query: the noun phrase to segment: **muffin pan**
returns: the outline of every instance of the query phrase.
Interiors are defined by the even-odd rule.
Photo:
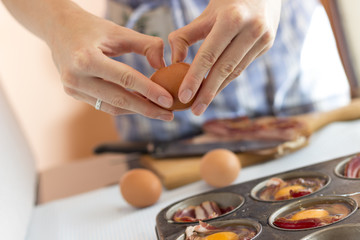
[[[180,240],[185,239],[185,227],[197,225],[199,222],[184,222],[180,223],[172,221],[172,217],[176,211],[191,205],[196,205],[208,200],[216,202],[221,207],[232,206],[234,209],[222,215],[212,219],[204,220],[209,224],[216,226],[226,224],[230,222],[247,223],[256,227],[258,234],[254,239],[320,239],[333,239],[326,236],[333,236],[332,231],[339,236],[343,234],[345,240],[349,234],[357,235],[351,227],[355,226],[359,230],[360,215],[356,201],[350,197],[341,196],[339,195],[349,194],[360,191],[359,179],[342,178],[342,173],[345,162],[355,155],[350,155],[278,174],[226,187],[213,190],[184,199],[170,205],[159,212],[156,218],[156,225],[155,230],[159,240]],[[324,226],[297,230],[283,229],[273,225],[275,218],[284,215],[295,209],[309,206],[320,203],[331,203],[333,202],[345,204],[349,209],[349,214],[340,220]],[[277,177],[285,179],[295,177],[319,177],[325,179],[325,183],[322,188],[308,195],[293,199],[278,201],[264,201],[257,198],[256,193],[265,186],[266,181],[274,177]]]

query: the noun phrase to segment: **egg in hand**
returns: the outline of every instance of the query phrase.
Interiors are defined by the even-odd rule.
[[[182,62],[180,63],[175,63],[158,70],[149,78],[154,82],[158,84],[167,90],[172,96],[174,101],[172,106],[167,109],[172,110],[184,110],[191,107],[196,97],[193,97],[191,101],[185,104],[180,101],[178,97],[179,93],[179,89],[182,82],[190,67],[190,64]]]

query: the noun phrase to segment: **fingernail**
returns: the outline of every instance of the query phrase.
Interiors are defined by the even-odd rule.
[[[193,112],[195,115],[200,115],[206,110],[207,106],[206,104],[201,103],[199,104],[198,104],[194,107]]]
[[[183,91],[182,92],[179,97],[181,102],[186,103],[188,103],[191,99],[193,92],[189,89],[187,89]]]
[[[163,107],[167,108],[171,107],[172,103],[172,99],[169,98],[165,96],[162,96],[158,97],[158,103]]]
[[[171,121],[173,117],[172,115],[166,114],[161,114],[163,115],[159,115],[157,118],[157,119],[165,121]]]

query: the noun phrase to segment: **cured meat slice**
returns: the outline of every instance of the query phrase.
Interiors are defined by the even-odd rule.
[[[193,222],[201,220],[205,220],[214,218],[226,213],[229,212],[234,209],[231,205],[223,209],[219,207],[217,203],[213,201],[205,201],[200,204],[201,205],[195,206],[189,206],[183,209],[179,209],[174,215],[172,219],[176,222]]]
[[[173,219],[174,221],[179,222],[190,222],[195,220],[196,219],[195,210],[195,206],[190,206],[180,210],[179,210],[174,214]]]
[[[281,140],[288,141],[295,140],[302,136],[308,137],[311,134],[306,123],[298,119],[294,118],[286,118],[264,117],[256,119],[251,119],[247,117],[237,117],[239,118],[223,119],[217,119],[211,120],[203,124],[203,128],[204,132],[209,133],[223,137],[228,137],[241,139],[248,140]]]
[[[346,164],[344,174],[345,177],[354,178],[360,178],[360,154],[357,154],[357,155],[350,159],[350,161]]]

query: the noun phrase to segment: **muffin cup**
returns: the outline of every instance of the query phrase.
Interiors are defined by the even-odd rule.
[[[347,218],[355,212],[358,206],[356,201],[350,197],[338,196],[324,196],[322,197],[317,197],[313,198],[303,199],[297,201],[286,205],[277,210],[269,217],[268,222],[271,227],[281,230],[288,231],[302,231],[307,230],[324,227],[328,226],[341,221]],[[348,207],[350,211],[348,215],[341,219],[335,222],[326,225],[314,227],[299,229],[289,229],[279,227],[273,224],[279,217],[283,217],[295,211],[299,210],[299,211],[312,206],[319,204],[335,204],[340,203],[344,204]]]
[[[230,211],[216,217],[208,219],[200,220],[203,221],[207,221],[219,218],[230,214],[240,208],[244,204],[245,200],[241,195],[229,192],[220,192],[216,193],[211,193],[199,195],[182,200],[174,204],[166,211],[165,215],[165,219],[170,223],[183,224],[196,223],[199,221],[177,222],[172,219],[174,215],[177,211],[185,208],[191,206],[196,206],[200,205],[203,201],[213,201],[217,203],[220,208],[226,208],[230,206],[234,208]]]
[[[311,195],[321,190],[326,187],[330,183],[331,179],[330,176],[324,173],[312,171],[291,171],[293,172],[283,173],[285,174],[280,174],[274,177],[280,178],[284,180],[288,180],[296,178],[318,178],[326,180],[324,186],[317,190],[307,195],[295,198],[282,200],[265,200],[258,197],[259,192],[265,188],[267,183],[271,178],[268,179],[263,181],[258,184],[251,190],[250,195],[253,199],[260,201],[267,202],[276,202],[297,200]]]
[[[236,219],[230,220],[216,221],[212,222],[211,225],[217,227],[224,227],[230,225],[239,225],[246,226],[254,228],[257,232],[256,236],[251,239],[256,239],[261,233],[262,229],[262,225],[258,222],[252,219],[244,218],[242,219]],[[175,240],[185,240],[185,233],[183,233]]]
[[[328,228],[317,231],[302,238],[300,239],[303,240],[337,240],[341,239],[352,240],[359,239],[360,227],[360,223],[356,224],[347,224],[335,226],[328,227]]]

